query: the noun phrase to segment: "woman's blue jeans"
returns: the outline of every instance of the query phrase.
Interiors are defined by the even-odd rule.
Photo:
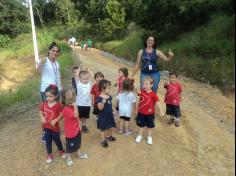
[[[153,78],[152,79],[154,80],[154,83],[152,89],[155,93],[157,93],[158,87],[160,80],[160,72],[150,73],[142,73],[141,71],[140,80],[140,86],[141,84],[140,88],[142,85],[142,83],[145,76],[149,76]]]

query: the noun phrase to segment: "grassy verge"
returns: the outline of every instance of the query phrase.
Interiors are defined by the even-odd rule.
[[[176,56],[172,62],[168,63],[160,62],[161,69],[174,70],[178,73],[183,74],[186,76],[191,77],[199,81],[209,83],[217,86],[226,93],[235,90],[235,49],[234,51],[235,43],[235,16],[213,16],[209,24],[200,27],[194,31],[179,36],[178,40],[172,42],[164,43],[158,47],[167,54],[169,47],[173,50]],[[144,32],[140,31],[125,39],[120,41],[113,41],[99,45],[100,48],[106,51],[112,52],[118,56],[124,57],[131,61],[135,60],[138,49],[143,48],[143,41],[140,39]]]

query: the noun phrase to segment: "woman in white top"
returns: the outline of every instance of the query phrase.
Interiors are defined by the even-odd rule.
[[[41,74],[41,84],[40,89],[42,101],[46,101],[45,93],[45,89],[50,85],[56,85],[60,91],[62,89],[61,84],[60,66],[58,62],[56,60],[60,52],[60,49],[58,45],[54,42],[52,42],[48,50],[48,57],[44,58],[41,58],[37,69]]]

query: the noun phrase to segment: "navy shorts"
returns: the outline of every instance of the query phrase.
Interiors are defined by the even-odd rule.
[[[85,118],[89,118],[90,112],[90,106],[78,106],[79,117],[81,118],[81,117]]]
[[[130,121],[130,117],[122,116],[120,116],[120,120],[121,119],[125,121]]]
[[[154,128],[155,126],[154,120],[155,118],[154,114],[149,115],[145,115],[140,113],[138,113],[136,120],[137,127],[138,126],[142,128],[146,127],[149,128]]]
[[[172,116],[177,117],[175,118],[179,118],[181,116],[180,111],[180,107],[178,105],[174,105],[166,104],[166,114]]]
[[[66,138],[66,153],[72,153],[76,152],[80,149],[81,145],[81,133],[78,134],[78,135],[72,138]]]

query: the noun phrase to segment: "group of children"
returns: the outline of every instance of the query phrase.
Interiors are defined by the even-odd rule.
[[[136,89],[134,82],[135,81],[128,78],[128,68],[120,68],[118,77],[114,86],[119,88],[118,89],[115,108],[113,108],[112,103],[111,89],[112,85],[111,82],[104,78],[103,73],[99,72],[95,73],[94,78],[95,82],[92,86],[92,76],[93,74],[89,68],[80,65],[79,67],[74,67],[73,69],[72,88],[68,88],[61,91],[61,103],[58,102],[59,93],[57,87],[54,85],[50,85],[45,92],[47,101],[41,104],[40,109],[40,114],[46,139],[47,159],[47,163],[51,163],[53,158],[52,153],[52,139],[56,144],[59,152],[63,158],[66,158],[66,161],[69,166],[73,165],[70,153],[77,152],[79,158],[88,158],[88,154],[80,152],[81,140],[81,133],[89,133],[89,130],[87,126],[87,120],[90,115],[90,107],[93,106],[93,113],[96,117],[97,121],[97,127],[100,131],[101,139],[101,146],[105,148],[109,146],[108,142],[117,140],[113,135],[116,126],[115,115],[119,115],[120,119],[120,123],[117,129],[118,133],[128,135],[133,132],[129,129],[129,124],[131,117],[136,116],[136,123],[139,128],[138,134],[135,140],[139,144],[143,138],[143,130],[145,127],[148,129],[147,144],[153,144],[152,134],[152,130],[155,126],[155,107],[159,109],[160,116],[165,116],[156,93],[152,91],[153,81],[151,77],[147,76],[143,79],[141,89]],[[163,86],[167,89],[165,98],[166,108],[166,114],[170,116],[170,124],[175,122],[176,127],[180,125],[179,121],[180,113],[179,104],[181,100],[181,86],[176,79],[177,75],[174,73],[169,73],[170,80]],[[66,152],[64,152],[62,143],[60,137],[60,132],[59,121],[63,118],[64,120],[64,130],[66,141]],[[136,93],[139,97],[138,107],[136,104]]]

